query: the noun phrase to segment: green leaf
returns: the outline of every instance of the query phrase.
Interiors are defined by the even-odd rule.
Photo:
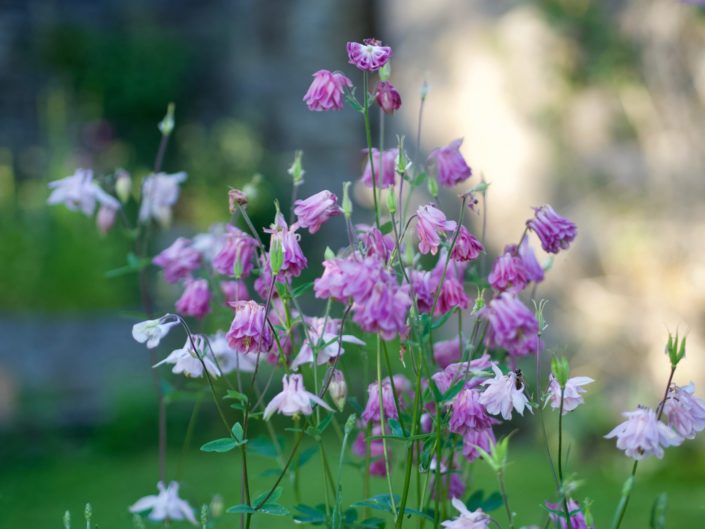
[[[232,438],[222,438],[211,441],[201,446],[200,450],[206,452],[215,452],[220,453],[227,452],[233,449],[237,446],[239,446],[238,442]]]
[[[442,395],[441,402],[444,402],[452,400],[464,387],[466,382],[465,380],[460,380],[452,386]]]
[[[371,517],[364,520],[360,522],[359,527],[366,529],[383,529],[385,525],[385,521],[380,518]]]
[[[319,434],[323,434],[332,421],[333,417],[333,414],[330,414],[325,417],[321,421],[316,429],[317,433]]]
[[[253,513],[257,511],[249,505],[245,504],[239,504],[228,508],[225,512],[238,514],[247,513]]]
[[[314,283],[315,282],[311,281],[298,286],[298,287],[294,288],[292,292],[292,296],[293,298],[297,298],[312,288]]]
[[[431,328],[435,330],[444,325],[445,323],[455,311],[455,309],[452,309],[444,314],[437,320],[433,321],[431,325]]]
[[[321,509],[303,504],[297,504],[294,508],[302,514],[295,514],[293,518],[298,523],[309,523],[313,525],[323,525],[326,521],[326,513]]]
[[[667,493],[660,493],[656,498],[652,507],[650,521],[650,529],[665,529],[666,525]]]
[[[298,460],[297,467],[301,467],[307,463],[315,454],[319,449],[315,446],[309,448],[305,450],[299,455]]]
[[[381,233],[386,234],[390,233],[393,229],[393,225],[391,221],[388,221],[380,226],[380,229]]]
[[[276,459],[278,455],[277,449],[271,440],[265,436],[259,436],[248,440],[248,452],[256,454],[265,457]],[[280,446],[283,447],[284,438],[279,436],[278,436],[277,440]]]
[[[289,515],[289,511],[283,506],[279,504],[275,503],[265,503],[261,508],[256,511],[259,512],[276,516],[285,516]]]
[[[406,437],[406,435],[402,428],[400,423],[397,419],[391,418],[387,421],[389,425],[394,436],[401,437]]]
[[[138,258],[135,254],[131,253],[127,257],[127,265],[109,271],[104,274],[106,278],[112,278],[139,271],[143,268],[147,267],[151,262],[151,258]]]
[[[275,503],[281,496],[283,492],[283,487],[277,487],[271,494],[268,499],[267,497],[270,491],[268,490],[262,493],[255,498],[252,502],[253,505],[257,505],[267,498],[267,504],[271,503]]]
[[[244,394],[240,392],[233,390],[228,390],[225,397],[222,398],[224,399],[237,400],[243,402],[248,402],[248,397]]]
[[[231,430],[234,436],[238,443],[242,443],[244,433],[241,424],[238,422],[233,425],[233,426]]]

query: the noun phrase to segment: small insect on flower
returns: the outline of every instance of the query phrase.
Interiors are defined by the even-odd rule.
[[[313,410],[312,404],[316,404],[332,412],[332,408],[316,395],[306,390],[303,381],[303,376],[298,374],[292,374],[290,375],[284,375],[282,379],[283,390],[274,397],[266,407],[263,414],[264,420],[268,420],[275,412],[289,416],[295,416],[300,414],[308,416],[312,414]]]
[[[157,485],[159,491],[158,495],[150,495],[142,498],[129,507],[129,512],[134,513],[139,513],[150,511],[149,519],[156,522],[187,520],[194,525],[198,525],[193,510],[187,502],[179,497],[178,493],[179,489],[179,485],[176,481],[172,481],[166,488],[161,480]]]
[[[178,319],[174,316],[168,314],[158,319],[148,320],[133,325],[132,331],[132,335],[135,340],[140,343],[146,343],[147,348],[152,349],[158,346],[162,338],[166,336],[171,328],[179,323]]]
[[[363,40],[363,43],[351,42],[347,43],[348,62],[363,71],[373,72],[378,70],[387,63],[392,53],[391,47],[387,46],[383,46],[381,41],[370,38]]]
[[[510,420],[512,416],[512,409],[516,410],[522,416],[525,408],[531,411],[528,399],[524,393],[524,384],[521,370],[511,371],[506,375],[501,372],[494,362],[491,367],[495,375],[494,378],[487,380],[482,383],[486,387],[480,397],[479,401],[491,415],[500,415],[506,420]]]

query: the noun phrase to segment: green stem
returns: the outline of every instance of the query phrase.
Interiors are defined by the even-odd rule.
[[[514,529],[514,524],[513,517],[505,487],[504,480],[503,470],[501,468],[497,473],[498,480],[500,491],[503,501],[508,519],[509,527],[510,529]]]
[[[398,517],[397,509],[395,504],[390,472],[389,457],[385,428],[385,421],[383,399],[382,381],[381,374],[381,339],[379,335],[377,335],[377,384],[379,405],[380,423],[383,446],[383,453],[386,475],[386,480],[390,498],[390,503],[392,507],[392,512],[395,519]]]
[[[363,73],[363,112],[369,163],[370,165],[373,193],[373,202],[374,206],[376,227],[381,230],[380,217],[377,196],[377,186],[372,149],[373,149],[372,140],[371,127],[369,115],[368,90],[368,74],[365,70]],[[380,162],[381,160],[382,154],[380,151],[379,156]]]
[[[565,387],[562,385],[561,390],[559,411],[558,424],[558,472],[560,488],[559,492],[561,497],[564,511],[567,522],[568,529],[572,529],[573,525],[571,519],[564,487],[564,480],[562,462],[562,454],[563,426],[562,428],[563,417],[564,397]]]

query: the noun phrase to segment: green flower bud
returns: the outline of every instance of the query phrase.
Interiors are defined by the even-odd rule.
[[[427,184],[427,188],[432,197],[437,198],[439,189],[437,180],[435,176],[429,175],[428,177]]]
[[[556,380],[561,388],[564,388],[566,384],[569,377],[569,364],[566,358],[562,357],[554,356],[551,361],[551,371]]]
[[[397,209],[397,202],[395,193],[393,188],[386,193],[386,203],[388,211],[392,214],[396,213]]]
[[[353,430],[355,427],[357,418],[355,414],[353,412],[348,418],[344,426],[344,430],[345,434],[349,435]]]
[[[383,65],[378,71],[378,74],[381,81],[388,81],[391,75],[391,62],[389,61]]]
[[[305,173],[302,166],[302,161],[303,151],[297,150],[295,153],[294,161],[288,171],[288,172],[292,177],[294,186],[299,186],[304,183],[303,176]]]
[[[326,247],[325,251],[324,252],[324,259],[327,260],[331,260],[335,258],[335,254],[330,247]]]
[[[175,106],[173,102],[168,104],[166,115],[158,125],[158,127],[163,136],[169,136],[173,131],[175,123],[174,116],[175,110]]]
[[[129,199],[131,193],[132,185],[132,181],[130,176],[128,172],[122,169],[118,169],[116,173],[115,188],[116,194],[120,200],[124,203]]]
[[[677,332],[675,337],[669,333],[668,340],[666,347],[666,352],[669,358],[672,368],[675,368],[681,360],[685,357],[686,349],[686,337],[679,341],[679,336]]]
[[[345,217],[349,220],[351,216],[353,210],[353,206],[349,194],[349,190],[351,183],[347,181],[343,183],[343,197],[341,206]]]
[[[271,242],[269,255],[270,257],[270,265],[273,277],[275,277],[279,272],[283,263],[283,248],[280,240],[274,237]]]

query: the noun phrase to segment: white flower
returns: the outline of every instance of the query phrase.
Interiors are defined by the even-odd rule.
[[[699,398],[694,396],[695,387],[692,382],[684,387],[672,386],[669,390],[668,396],[664,405],[664,412],[668,420],[669,425],[681,436],[688,439],[693,439],[697,433],[705,429],[705,401]]]
[[[121,207],[119,201],[104,191],[98,184],[93,181],[93,171],[85,169],[77,169],[73,175],[51,182],[47,185],[52,191],[47,201],[48,205],[63,204],[72,211],[79,210],[88,216],[93,215],[97,202],[115,211]]]
[[[172,372],[176,374],[183,374],[189,377],[198,378],[203,376],[204,366],[212,377],[218,377],[220,373],[212,358],[204,354],[205,348],[205,339],[200,335],[192,335],[192,339],[187,337],[186,342],[183,348],[174,350],[170,355],[152,367],[157,367],[165,363],[173,364]],[[194,344],[197,350],[194,350]]]
[[[345,351],[338,343],[341,320],[328,318],[327,323],[325,318],[310,318],[307,323],[308,327],[308,336],[304,341],[299,353],[292,363],[291,368],[295,370],[301,365],[307,363],[313,363],[313,350],[309,341],[308,337],[317,345],[321,345],[316,358],[318,366],[333,360],[338,356],[342,356]],[[359,345],[364,345],[364,342],[352,335],[342,335],[342,342],[353,343]],[[325,323],[325,330],[323,327]]]
[[[219,331],[210,338],[211,349],[218,366],[225,375],[235,371],[250,373],[254,372],[258,355],[239,353],[230,347],[223,331]]]
[[[132,331],[132,335],[135,340],[140,343],[146,343],[147,348],[151,349],[157,347],[163,337],[164,338],[172,327],[178,324],[178,320],[167,315],[161,318],[153,320],[147,320],[133,325]]]
[[[517,373],[511,370],[507,375],[503,375],[495,363],[491,367],[495,374],[494,378],[484,381],[482,384],[487,386],[480,397],[480,402],[486,409],[489,414],[494,415],[500,414],[506,420],[510,420],[512,416],[512,407],[522,416],[525,407],[531,411],[531,409],[528,405],[528,400],[524,393],[524,383],[517,378]]]
[[[144,181],[142,188],[142,196],[139,214],[139,221],[143,223],[147,222],[152,218],[164,226],[168,226],[171,221],[172,214],[171,209],[178,199],[180,190],[179,184],[187,179],[186,172],[171,174],[159,173],[149,175]]]
[[[459,511],[460,515],[453,520],[444,521],[441,525],[447,529],[486,529],[489,527],[490,517],[480,509],[470,512],[461,500],[457,498],[452,498],[452,504],[455,509]]]
[[[186,501],[179,498],[178,493],[179,486],[176,481],[172,481],[166,488],[161,481],[157,485],[160,494],[146,496],[138,500],[133,505],[129,507],[129,511],[133,513],[140,513],[150,510],[149,518],[154,521],[175,520],[187,520],[197,526],[197,522],[192,509]]]
[[[282,381],[283,388],[281,392],[273,398],[264,410],[263,417],[266,421],[275,412],[290,416],[299,414],[308,415],[312,415],[312,402],[330,411],[333,411],[327,404],[316,395],[305,390],[303,383],[303,376],[299,374],[293,374],[291,375],[284,375]]]
[[[637,460],[643,459],[650,455],[654,455],[659,459],[663,457],[664,453],[663,447],[679,445],[683,440],[672,428],[657,419],[656,413],[652,409],[640,407],[637,410],[621,414],[628,419],[616,427],[604,437],[611,438],[617,437],[617,448],[624,451],[627,456]]]
[[[595,381],[589,377],[574,377],[567,380],[563,393],[563,415],[575,409],[584,402],[582,395],[585,391],[582,387]],[[561,389],[559,383],[551,373],[550,377],[549,392],[547,401],[553,409],[560,409],[561,401]]]

